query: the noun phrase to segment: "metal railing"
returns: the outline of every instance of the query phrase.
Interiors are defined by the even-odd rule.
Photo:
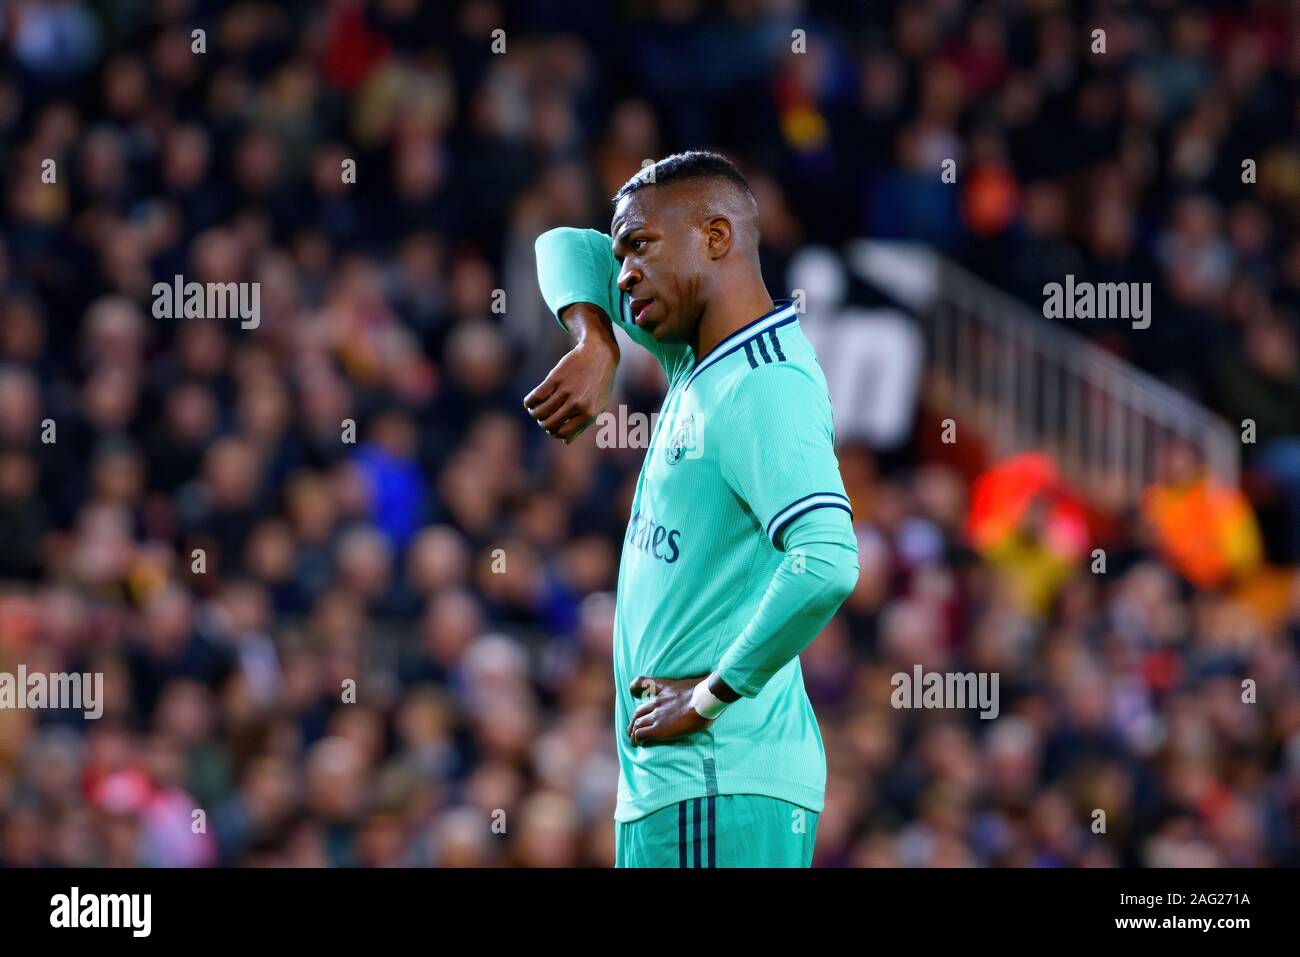
[[[1051,322],[1018,301],[919,244],[863,240],[850,245],[846,258],[861,276],[912,308],[921,326],[926,346],[926,381],[922,401],[960,423],[972,422],[997,457],[1034,448],[1052,454],[1066,477],[1088,493],[1114,504],[1133,501],[1155,477],[1158,451],[1169,439],[1181,438],[1200,451],[1213,475],[1222,483],[1237,485],[1240,447],[1237,431],[1197,402],[1065,328]]]

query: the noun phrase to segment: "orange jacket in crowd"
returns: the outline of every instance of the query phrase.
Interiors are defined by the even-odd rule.
[[[1222,486],[1205,476],[1189,484],[1153,485],[1145,490],[1142,500],[1142,514],[1154,531],[1160,552],[1187,580],[1200,587],[1213,588],[1250,573],[1260,565],[1262,552],[1260,534],[1253,514],[1244,496],[1237,489]]]

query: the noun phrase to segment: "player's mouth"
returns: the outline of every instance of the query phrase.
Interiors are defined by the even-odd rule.
[[[634,299],[630,303],[630,309],[635,324],[641,327],[643,318],[647,313],[654,301],[651,297]]]

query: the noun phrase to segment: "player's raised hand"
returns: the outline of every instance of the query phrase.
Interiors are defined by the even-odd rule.
[[[525,397],[524,406],[546,432],[568,444],[585,430],[608,405],[620,356],[619,349],[608,319],[600,308],[588,303],[574,303],[564,310],[563,319],[579,338],[578,344],[561,359],[542,383]]]
[[[696,685],[708,675],[702,675],[691,678],[667,679],[640,676],[631,683],[632,695],[639,697],[648,693],[653,694],[636,709],[628,729],[629,739],[634,746],[657,740],[667,740],[682,737],[704,729],[712,722],[698,713],[692,705],[693,692]]]

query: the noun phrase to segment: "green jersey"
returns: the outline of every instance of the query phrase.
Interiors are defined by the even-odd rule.
[[[826,769],[824,747],[795,654],[772,674],[757,677],[732,646],[756,613],[783,558],[782,535],[792,521],[815,509],[850,510],[834,452],[833,422],[827,385],[813,348],[800,328],[796,307],[785,300],[723,340],[698,362],[688,344],[661,344],[631,322],[626,297],[616,287],[617,266],[607,237],[588,230],[601,240],[587,243],[584,262],[574,264],[574,248],[566,247],[565,274],[579,277],[572,290],[543,282],[548,303],[557,313],[573,301],[591,301],[596,285],[604,285],[603,309],[663,364],[669,385],[636,486],[624,540],[618,578],[614,632],[615,724],[620,766],[616,821],[632,821],[681,800],[717,794],[765,794],[816,811],[822,811]],[[707,674],[715,670],[741,697],[704,730],[683,739],[632,746],[625,731],[639,702],[628,689],[637,675],[678,678]]]

